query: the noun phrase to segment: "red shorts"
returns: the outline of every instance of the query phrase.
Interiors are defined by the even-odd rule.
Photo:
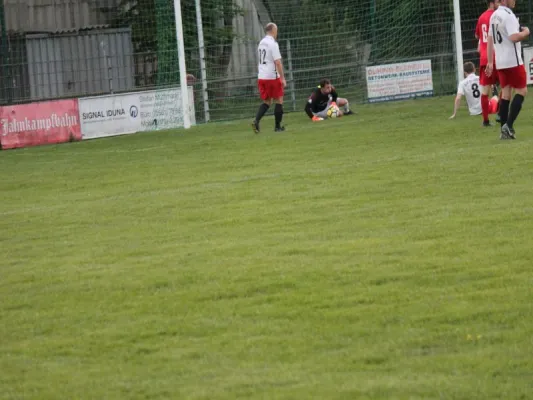
[[[485,86],[489,86],[498,83],[498,72],[494,69],[490,77],[486,75],[485,71],[486,67],[485,65],[482,66],[480,66],[479,75],[480,85]]]
[[[515,89],[521,89],[527,87],[527,82],[526,73],[524,65],[520,65],[514,67],[503,69],[498,70],[499,79],[501,87],[504,88],[510,86]]]
[[[260,96],[262,100],[275,99],[283,97],[284,93],[284,89],[280,78],[275,79],[258,79],[258,85]]]

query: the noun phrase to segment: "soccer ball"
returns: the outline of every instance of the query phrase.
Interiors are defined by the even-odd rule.
[[[328,108],[327,113],[327,117],[330,118],[337,118],[339,111],[339,109],[337,105],[332,105]]]

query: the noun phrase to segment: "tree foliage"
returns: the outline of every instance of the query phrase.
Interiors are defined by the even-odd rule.
[[[154,82],[160,85],[170,84],[178,82],[179,74],[178,69],[177,48],[173,0],[121,0],[117,6],[105,9],[112,17],[112,25],[118,27],[131,26],[134,52],[139,55],[147,55],[153,59],[157,66]],[[235,16],[242,14],[243,10],[232,0],[202,0],[202,19],[207,57],[211,63],[210,67],[214,69],[225,69],[230,61],[231,47],[235,33],[233,29],[233,20]],[[196,10],[194,0],[181,1],[185,49],[198,48],[197,37]],[[191,52],[187,52],[189,65],[193,65],[196,58]]]
[[[454,52],[451,32],[453,17],[453,0],[398,1],[390,0],[261,0],[272,20],[278,24],[280,31],[280,39],[291,39],[294,62],[319,64],[326,61],[327,54],[317,54],[311,60],[309,55],[314,41],[320,40],[325,47],[338,54],[346,50],[346,62],[351,57],[359,57],[349,50],[362,44],[371,44],[371,60],[377,62],[399,58],[417,57],[434,53],[445,53]],[[120,0],[119,5],[106,10],[113,16],[113,26],[131,26],[135,53],[151,57],[157,66],[153,84],[170,84],[178,81],[177,49],[173,5],[173,0]],[[234,29],[234,18],[245,13],[233,0],[201,0],[208,75],[223,76],[230,61],[233,40],[237,34]],[[188,67],[198,71],[198,45],[195,0],[182,0],[183,29]],[[484,9],[484,1],[474,5],[468,1],[461,1],[462,21],[475,20]],[[532,0],[518,6],[517,11],[522,13],[531,7]],[[529,15],[520,21],[531,21]]]

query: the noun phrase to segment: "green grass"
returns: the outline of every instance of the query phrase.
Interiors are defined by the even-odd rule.
[[[148,133],[77,143],[1,152],[0,267],[0,399],[530,399],[533,392],[533,278],[533,207],[533,104],[527,100],[518,121],[516,141],[499,141],[497,128],[481,129],[479,117],[468,117],[464,109],[457,120],[449,121],[453,100],[449,97],[360,107],[357,116],[311,124],[302,114],[286,114],[287,133],[273,134],[271,116],[263,122],[263,133],[253,136],[247,121],[199,126],[187,131]]]

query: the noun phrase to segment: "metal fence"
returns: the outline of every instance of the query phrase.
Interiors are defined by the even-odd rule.
[[[35,29],[21,19],[14,9],[21,6],[20,2],[6,0],[6,13],[0,6],[0,20],[4,20],[2,27],[0,70],[0,104],[4,105],[42,100],[144,90],[179,82],[177,64],[172,68],[172,78],[163,84],[157,78],[163,59],[175,58],[175,49],[162,48],[155,51],[147,51],[136,46],[134,27],[113,27],[108,15],[87,6],[89,0],[72,1],[65,0],[64,4],[71,4],[67,18],[62,14],[63,24],[51,25],[49,19],[57,20],[50,0],[43,16],[33,18]],[[314,38],[303,36],[280,40],[288,82],[286,97],[287,111],[303,110],[304,100],[321,77],[329,77],[352,103],[366,102],[365,66],[420,59],[431,59],[435,95],[452,94],[456,89],[454,38],[452,21],[442,21],[436,24],[418,26],[420,32],[427,32],[427,38],[420,38],[420,52],[408,57],[397,54],[372,57],[376,52],[376,45],[356,33],[346,38],[342,46],[330,47],[336,38],[321,37],[325,45],[316,52]],[[225,50],[215,46],[204,48],[207,71],[207,94],[211,121],[253,116],[257,101],[255,52],[259,35],[254,27],[254,37],[239,36],[234,39],[230,51],[230,62],[220,68],[219,59]],[[465,61],[477,61],[476,41],[473,36],[476,20],[464,20],[461,25]],[[195,97],[196,121],[206,121],[206,107],[203,101],[204,89],[200,80],[192,81]],[[186,51],[189,74],[200,77],[200,52],[198,47],[188,47]],[[532,14],[528,12],[521,15],[521,22],[530,23]],[[242,18],[240,24],[258,17],[249,15]],[[172,25],[162,35],[174,34]],[[103,0],[108,7],[118,0]],[[12,7],[7,13],[7,3]]]

